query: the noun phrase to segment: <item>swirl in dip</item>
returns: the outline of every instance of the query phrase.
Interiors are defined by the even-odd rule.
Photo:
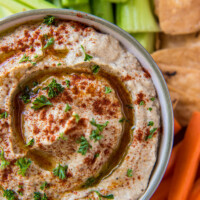
[[[132,200],[137,199],[144,193],[156,161],[160,127],[160,112],[159,103],[153,83],[149,74],[142,67],[135,56],[125,50],[116,39],[109,35],[100,33],[92,28],[76,22],[59,20],[51,16],[47,16],[44,21],[19,26],[2,34],[0,40],[0,140],[1,154],[0,181],[2,198],[24,199],[39,199],[48,200],[61,199],[66,200],[85,199],[90,200],[101,199]]]

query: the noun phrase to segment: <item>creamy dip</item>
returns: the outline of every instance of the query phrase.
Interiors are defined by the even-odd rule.
[[[91,27],[72,21],[64,21],[48,16],[45,21],[22,25],[3,34],[0,39],[0,139],[1,155],[0,184],[2,188],[2,195],[6,199],[10,195],[19,199],[61,199],[66,200],[85,199],[90,200],[101,199],[132,200],[137,199],[145,192],[154,166],[156,162],[160,128],[160,106],[154,86],[149,73],[143,69],[135,56],[125,50],[116,39],[109,35],[100,33]]]

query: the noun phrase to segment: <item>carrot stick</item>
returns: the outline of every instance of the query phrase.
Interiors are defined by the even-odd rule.
[[[171,174],[172,174],[173,170],[174,170],[175,162],[177,158],[177,153],[182,143],[181,141],[179,144],[178,144],[174,147],[173,148],[169,162],[167,168],[165,172],[164,177],[165,178]]]
[[[195,183],[189,196],[188,200],[200,200],[200,177]]]
[[[182,128],[178,121],[174,118],[174,134],[176,135],[181,129]]]
[[[183,142],[179,149],[177,153],[177,158],[173,175],[171,187],[170,188],[168,200],[186,200],[194,182],[196,173],[197,171],[199,161],[200,149],[200,112],[194,112],[191,118],[184,137]]]
[[[156,191],[153,195],[150,200],[162,200],[167,199],[170,187],[169,187],[171,183],[172,179],[172,177],[169,177],[165,179],[161,181],[161,182]]]

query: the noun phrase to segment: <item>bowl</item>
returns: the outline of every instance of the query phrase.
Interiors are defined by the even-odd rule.
[[[161,109],[161,119],[162,129],[158,153],[157,161],[151,176],[149,182],[148,186],[145,192],[140,198],[140,200],[145,200],[150,199],[160,182],[163,176],[169,160],[171,152],[173,141],[173,111],[168,89],[163,76],[161,72],[156,64],[148,52],[129,34],[115,25],[101,18],[88,14],[82,12],[65,9],[41,9],[39,10],[33,10],[15,14],[11,16],[5,18],[0,21],[0,32],[5,31],[5,30],[30,21],[35,20],[43,19],[46,15],[52,15],[58,18],[77,21],[87,25],[92,26],[96,29],[103,33],[109,34],[116,38],[121,44],[127,50],[135,55],[141,64],[150,74],[157,92],[160,103]]]

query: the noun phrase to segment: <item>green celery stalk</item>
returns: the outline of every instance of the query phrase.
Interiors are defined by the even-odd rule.
[[[93,14],[97,16],[105,19],[113,23],[114,23],[113,11],[112,4],[106,0],[91,0],[91,2],[92,14]]]
[[[0,18],[6,17],[10,15],[15,14],[6,8],[2,6],[0,6]]]
[[[69,7],[82,4],[86,4],[89,3],[89,0],[61,0],[62,6],[65,7]]]
[[[56,8],[58,7],[53,4],[44,0],[15,0],[16,2],[21,3],[34,9],[38,9],[51,8]]]
[[[149,0],[128,0],[128,2],[126,3],[122,3],[116,4],[116,17],[117,25],[126,31],[130,33],[143,32],[156,32],[160,31],[159,27],[157,23],[151,10],[151,8]]]
[[[12,12],[15,13],[21,12],[29,10],[33,9],[32,8],[28,6],[22,4],[13,0],[0,0],[0,5],[6,8]]]
[[[147,32],[149,33],[137,33],[131,34],[149,53],[152,53],[154,51],[155,43],[155,33],[151,32]]]
[[[129,1],[127,0],[106,0],[112,3],[123,3]]]
[[[84,4],[82,5],[78,5],[68,8],[71,9],[76,10],[88,13],[91,13],[91,9],[89,4]]]

